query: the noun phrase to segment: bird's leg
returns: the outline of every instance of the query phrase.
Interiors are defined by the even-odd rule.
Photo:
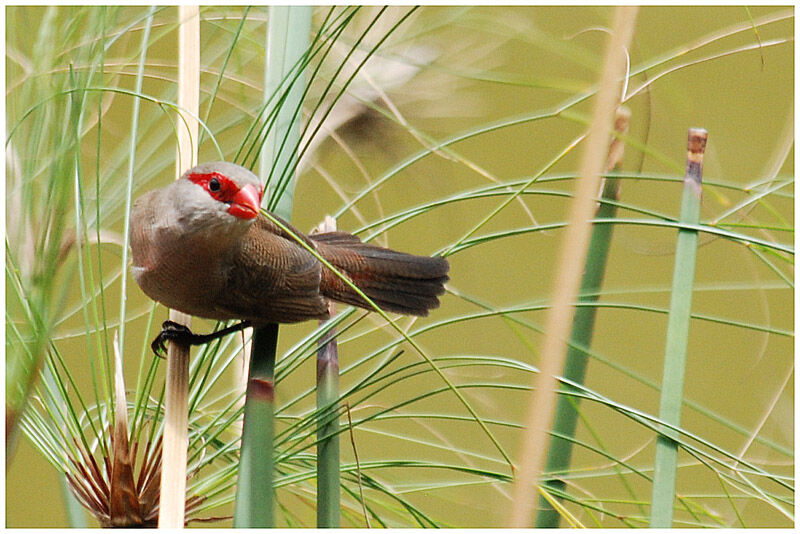
[[[162,325],[161,331],[151,344],[151,348],[156,355],[160,357],[160,352],[166,352],[166,342],[168,341],[186,345],[198,345],[205,344],[231,333],[239,331],[252,325],[249,321],[243,321],[215,332],[207,334],[194,334],[188,327],[172,321],[165,321]]]

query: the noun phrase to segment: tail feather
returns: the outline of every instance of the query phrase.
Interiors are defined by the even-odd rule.
[[[381,302],[384,308],[403,313],[411,313],[415,310],[422,310],[426,311],[439,306],[438,296],[442,293],[444,289],[432,291],[424,290],[415,292],[407,286],[401,288],[399,283],[395,284],[391,283],[357,280],[356,285],[376,303]]]
[[[356,237],[344,232],[334,232],[309,236],[317,243],[320,254],[335,267],[350,278],[355,285],[380,307],[388,311],[425,317],[430,310],[439,306],[439,296],[445,292],[444,285],[449,279],[447,275],[449,264],[444,258],[417,256],[363,243]],[[348,285],[329,269],[324,269],[320,287],[323,294],[331,299],[368,309],[370,305]]]

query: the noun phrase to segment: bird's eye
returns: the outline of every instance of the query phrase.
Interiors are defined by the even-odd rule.
[[[220,191],[221,187],[220,181],[216,178],[212,178],[208,183],[208,187],[211,192],[216,192]]]

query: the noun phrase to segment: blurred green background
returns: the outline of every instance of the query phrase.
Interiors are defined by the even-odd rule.
[[[363,113],[318,145],[297,182],[292,223],[305,232],[404,159],[449,138],[517,117],[546,113],[592,88],[598,79],[611,9],[603,7],[441,7],[422,7],[393,34],[378,54],[412,67],[413,76],[375,101],[376,109]],[[793,243],[794,24],[792,7],[681,7],[642,7],[630,52],[633,75],[627,91],[641,90],[625,103],[633,112],[623,171],[681,177],[689,126],[709,130],[704,179],[740,188],[709,187],[704,193],[702,221],[735,222],[762,239]],[[684,409],[682,426],[722,447],[787,478],[794,473],[793,457],[757,441],[760,437],[790,451],[794,449],[793,337],[714,321],[693,321],[684,397],[706,410]],[[351,231],[381,216],[476,187],[534,177],[584,131],[591,101],[570,108],[566,114],[489,129],[415,162],[338,219],[338,228]],[[793,289],[745,246],[701,234],[693,311],[717,319],[793,332]],[[451,289],[500,308],[547,303],[562,231],[550,230],[496,240],[451,255]],[[81,69],[80,50],[99,35],[79,22],[85,7],[6,7],[7,131],[23,118],[25,86]],[[659,392],[630,377],[631,373],[658,382],[662,369],[666,315],[605,307],[599,311],[593,350],[609,363],[591,360],[586,385],[613,400],[656,415]],[[616,228],[602,300],[667,308],[673,266],[674,230],[621,224]],[[66,519],[56,472],[21,435],[7,455],[6,522],[7,527],[64,527]],[[409,477],[418,485],[429,479],[444,486],[411,495],[430,515],[452,526],[504,526],[510,509],[511,485],[495,483],[445,485],[450,473],[397,471],[387,475],[401,492]],[[246,36],[232,58],[209,123],[228,158],[238,146],[246,125],[225,126],[259,101],[266,7],[249,11]],[[450,459],[450,451],[410,442],[412,438],[465,448],[493,459],[497,453],[473,423],[383,422],[359,436],[360,460],[418,455]],[[508,322],[497,316],[458,323],[420,340],[431,353],[497,355],[536,365],[542,336],[526,331],[519,336]],[[390,230],[383,239],[394,248],[430,255],[459,239],[503,200],[488,198],[450,204]],[[602,443],[611,454],[645,470],[652,469],[654,434],[601,405],[583,402],[579,438]],[[84,166],[107,176],[124,170],[132,98],[110,93],[103,97],[103,161],[95,161],[96,128],[86,131]],[[682,456],[677,491],[712,511],[719,526],[741,526],[714,473],[693,458]],[[176,72],[176,9],[157,13],[143,93],[168,95]],[[205,73],[201,108],[216,80],[227,43],[242,17],[243,9],[203,7],[201,33]],[[566,220],[569,203],[563,196],[535,193],[513,203],[478,232],[482,234]],[[127,25],[143,15],[145,7],[115,8],[115,43],[107,50],[108,82],[131,87],[142,24]],[[579,447],[574,458],[576,492],[587,499],[629,499],[612,470],[613,461]],[[173,179],[175,143],[165,121],[157,130],[140,132],[138,169],[147,168],[148,183],[136,183],[135,195]],[[621,202],[677,217],[681,188],[674,182],[631,179],[622,181]],[[509,390],[468,390],[468,398],[482,414],[522,423],[527,413],[528,393]],[[79,312],[58,323],[55,334],[77,377],[88,372]],[[757,498],[743,501],[738,511],[745,526],[790,527],[794,522]],[[454,382],[482,379],[530,385],[533,375],[506,377],[478,366],[450,371]],[[785,180],[789,184],[744,210],[728,214],[753,188]],[[475,305],[449,294],[430,320],[477,312]],[[304,365],[284,380],[277,394],[312,387],[313,366]],[[547,170],[545,176],[575,175],[580,146]],[[63,28],[69,20],[77,21],[64,46],[61,35],[43,43],[42,25]],[[505,427],[496,433],[513,458],[522,433]],[[279,346],[287,348],[312,326],[282,327]],[[129,309],[144,313],[150,304],[136,286],[128,286]],[[464,410],[452,397],[439,396],[429,406],[463,415]],[[535,183],[536,191],[572,191],[570,180]],[[35,55],[44,48],[60,47],[54,64],[39,63]],[[387,388],[379,399],[387,404],[403,400],[403,388]],[[340,355],[344,365],[368,349],[356,342]],[[712,420],[709,413],[749,429],[744,436]],[[542,327],[546,312],[533,310],[518,316]],[[642,500],[650,500],[649,485],[636,478],[631,481]],[[435,388],[442,384],[430,376],[403,387]],[[124,351],[137,355],[143,341],[131,333]],[[121,232],[121,212],[107,219],[109,231]],[[202,146],[200,159],[220,159],[209,143]],[[7,217],[14,217],[14,191],[7,189]],[[129,333],[144,329],[144,315],[130,322]],[[64,310],[76,307],[78,288],[65,299]],[[141,114],[164,113],[155,104],[143,103]],[[620,503],[617,513],[636,513],[634,504]],[[779,263],[782,274],[793,281],[793,266]],[[396,21],[404,9],[396,6],[386,16]],[[602,525],[621,526],[609,518],[599,517]],[[37,158],[21,149],[14,157]],[[317,8],[316,22],[327,8]],[[128,360],[132,374],[139,364]]]

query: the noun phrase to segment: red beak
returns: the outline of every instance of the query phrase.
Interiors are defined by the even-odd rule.
[[[261,192],[259,188],[251,184],[246,184],[236,193],[232,199],[228,212],[237,217],[244,219],[252,219],[257,217],[260,212]]]

